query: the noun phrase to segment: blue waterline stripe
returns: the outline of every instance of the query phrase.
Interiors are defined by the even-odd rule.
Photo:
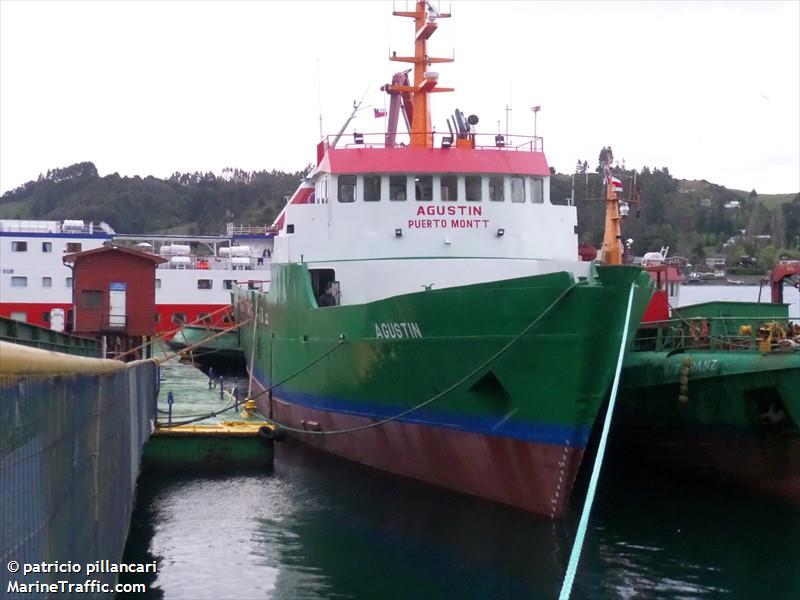
[[[505,415],[486,417],[470,415],[457,415],[453,413],[426,409],[421,409],[397,421],[450,429],[491,436],[511,438],[525,441],[580,448],[584,448],[587,444],[591,428],[514,422]],[[279,386],[276,390],[276,395],[287,402],[306,408],[370,418],[378,420],[388,418],[410,407],[390,407],[371,404],[369,412],[364,410],[364,403],[340,398],[288,391]],[[259,370],[255,368],[255,378],[266,390],[269,386],[264,383],[266,379]]]

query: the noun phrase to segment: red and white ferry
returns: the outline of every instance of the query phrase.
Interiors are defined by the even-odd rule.
[[[22,220],[0,219],[0,315],[33,324],[59,330],[69,329],[72,306],[72,271],[63,262],[64,255],[98,248],[106,243],[129,246],[160,255],[169,260],[156,270],[156,311],[157,331],[164,332],[176,329],[182,323],[200,322],[211,324],[222,324],[228,319],[231,289],[234,283],[246,285],[252,289],[268,288],[273,236],[272,230],[266,226],[239,226],[228,224],[226,234],[219,236],[187,236],[152,234],[118,234],[105,222],[94,223],[77,220]]]

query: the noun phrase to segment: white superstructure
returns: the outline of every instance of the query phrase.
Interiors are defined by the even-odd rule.
[[[74,219],[59,221],[1,219],[0,224],[0,315],[44,326],[52,326],[51,312],[68,311],[72,305],[72,270],[62,262],[63,255],[94,249],[108,242],[163,256],[169,260],[157,268],[156,275],[156,304],[160,329],[172,328],[174,322],[194,321],[212,313],[212,322],[221,318],[221,308],[230,304],[230,290],[234,283],[246,284],[253,288],[262,289],[269,284],[269,267],[272,249],[272,238],[266,227],[253,228],[229,225],[225,236],[193,236],[118,234],[105,222],[95,223]]]

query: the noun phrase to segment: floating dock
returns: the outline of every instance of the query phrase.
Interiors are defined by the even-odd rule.
[[[230,421],[216,424],[180,425],[170,427],[160,426],[154,431],[144,449],[142,467],[152,469],[209,468],[267,468],[272,466],[274,454],[273,449],[274,432],[271,426],[263,422]]]

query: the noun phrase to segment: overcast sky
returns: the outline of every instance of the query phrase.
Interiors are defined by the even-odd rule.
[[[392,2],[249,1],[55,2],[0,1],[0,191],[7,191],[51,168],[83,161],[94,161],[101,174],[169,176],[173,171],[220,171],[225,167],[295,171],[314,161],[321,111],[325,133],[335,134],[366,89],[365,105],[383,107],[387,98],[378,89],[403,65],[387,61],[390,49],[401,55],[412,53],[412,21],[391,16]],[[585,2],[461,1],[433,3],[454,16],[443,20],[429,47],[431,56],[455,56],[456,63],[435,66],[442,86],[456,87],[456,93],[434,95],[434,124],[440,132],[454,106],[480,117],[479,132],[505,131],[508,114],[512,133],[533,135],[532,105],[541,105],[537,126],[550,164],[560,172],[571,172],[578,158],[595,165],[600,148],[609,143],[630,168],[667,166],[675,177],[707,180],[733,188],[769,193],[800,192],[800,2]],[[385,119],[375,119],[371,109],[361,112],[353,125],[361,132],[383,131]],[[393,3],[399,11],[414,5],[402,0]]]

